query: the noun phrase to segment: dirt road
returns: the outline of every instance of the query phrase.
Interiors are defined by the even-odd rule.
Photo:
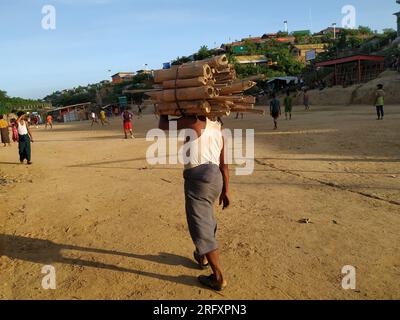
[[[374,111],[369,105],[348,107],[319,107],[307,113],[297,108],[292,121],[280,120],[280,130],[273,131],[270,117],[246,116],[244,120],[228,119],[225,126],[232,128],[255,128],[255,170],[252,176],[232,176],[232,207],[226,211],[218,210],[220,248],[230,287],[220,295],[199,286],[195,278],[201,273],[191,259],[193,248],[187,229],[184,212],[182,166],[150,166],[146,161],[146,151],[150,143],[145,140],[146,132],[158,124],[153,115],[135,121],[137,140],[123,140],[119,121],[115,120],[110,127],[90,127],[90,123],[56,125],[54,130],[34,129],[33,166],[18,165],[17,145],[0,150],[0,299],[291,299],[400,299],[400,106],[386,107],[387,116],[384,121],[376,121]],[[357,269],[357,290],[342,290],[342,268],[348,264]],[[53,265],[56,271],[57,290],[44,290],[41,286],[43,265]],[[311,219],[309,224],[299,223],[303,219]]]

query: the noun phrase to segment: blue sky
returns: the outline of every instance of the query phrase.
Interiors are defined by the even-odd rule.
[[[0,0],[0,89],[7,91],[10,96],[19,96],[29,98],[41,98],[54,91],[109,79],[111,74],[120,71],[134,71],[144,68],[144,64],[148,64],[150,68],[160,68],[163,63],[182,55],[188,55],[198,50],[201,45],[212,47],[251,35],[256,36],[283,29],[283,21],[288,20],[290,30],[310,29],[316,32],[336,22],[340,25],[343,17],[341,10],[344,5],[351,4],[357,9],[357,25],[367,25],[377,30],[396,27],[395,18],[392,14],[400,9],[394,0],[331,0],[327,1],[315,0],[288,0],[284,1],[254,0],[205,0],[201,1],[187,0]],[[44,5],[53,5],[56,9],[56,30],[46,31],[41,26],[43,15],[41,11]]]

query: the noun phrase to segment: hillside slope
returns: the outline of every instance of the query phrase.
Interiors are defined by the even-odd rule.
[[[340,86],[336,86],[322,90],[310,90],[310,100],[313,105],[353,105],[364,104],[368,105],[374,103],[376,86],[383,83],[386,94],[385,103],[388,104],[400,104],[400,73],[393,71],[385,71],[376,79],[364,84],[351,86],[346,88]],[[295,104],[300,105],[302,104],[302,96],[300,93],[295,100]]]

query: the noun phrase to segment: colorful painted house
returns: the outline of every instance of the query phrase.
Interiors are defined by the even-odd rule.
[[[134,78],[135,74],[134,72],[120,72],[112,76],[112,83],[115,84],[119,84],[123,83],[127,81],[131,81]]]

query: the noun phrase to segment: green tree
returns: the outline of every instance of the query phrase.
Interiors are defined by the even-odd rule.
[[[246,53],[250,55],[255,55],[260,53],[259,50],[259,48],[256,43],[252,42],[251,40],[247,39],[244,43],[244,47],[246,47]]]
[[[374,32],[370,27],[366,26],[362,26],[360,25],[357,30],[358,33],[362,35],[373,35],[374,33]]]
[[[191,61],[192,60],[188,57],[184,56],[180,57],[178,57],[170,63],[172,64],[170,65],[180,65]]]
[[[213,54],[212,50],[209,50],[207,46],[203,45],[199,50],[194,56],[194,58],[196,61],[199,60],[203,60],[209,58],[213,56]]]
[[[4,100],[8,98],[7,93],[8,92],[4,91],[0,90],[0,101]]]

